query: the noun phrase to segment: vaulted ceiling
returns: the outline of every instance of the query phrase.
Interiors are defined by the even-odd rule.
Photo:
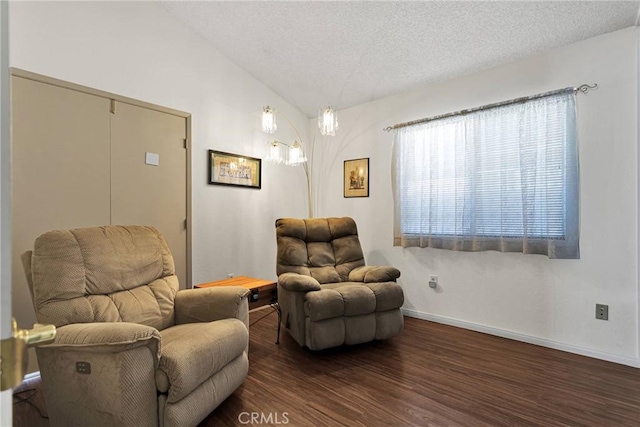
[[[208,41],[230,59],[310,117],[316,116],[319,107],[330,105],[342,109],[377,99],[391,94],[478,71],[602,34],[637,25],[640,1],[495,1],[491,2],[447,1],[380,2],[278,1],[231,1],[221,2],[161,1],[161,6]]]

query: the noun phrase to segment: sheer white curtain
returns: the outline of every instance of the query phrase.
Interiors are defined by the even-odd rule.
[[[569,90],[558,94],[405,127],[397,130],[394,143],[395,245],[429,247],[467,251],[492,250],[546,255],[550,258],[579,258],[579,192],[575,93]]]

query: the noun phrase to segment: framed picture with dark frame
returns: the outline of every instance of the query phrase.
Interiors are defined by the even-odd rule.
[[[209,168],[209,184],[218,185],[237,186],[257,189],[261,189],[261,159],[245,156],[212,150],[208,150],[209,158],[208,162]]]
[[[369,158],[360,158],[362,159],[344,160],[344,198],[361,197],[369,197]]]

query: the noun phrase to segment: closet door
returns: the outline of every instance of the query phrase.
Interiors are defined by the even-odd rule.
[[[109,136],[109,100],[103,98],[12,75],[12,175],[13,202],[12,207],[12,272],[13,312],[19,324],[25,327],[35,323],[35,316],[20,258],[20,254],[33,248],[35,238],[45,232],[52,230],[106,225],[110,223]]]
[[[114,111],[110,116],[111,139],[111,223],[115,225],[150,225],[156,227],[165,237],[173,255],[181,289],[187,287],[187,233],[186,229],[187,207],[187,160],[185,144],[186,132],[186,118],[165,113],[116,101]],[[146,163],[147,152],[158,159],[157,165]],[[150,163],[156,163],[152,158]]]

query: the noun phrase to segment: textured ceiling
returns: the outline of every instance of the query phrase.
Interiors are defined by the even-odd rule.
[[[637,25],[639,1],[522,2],[518,1],[471,2],[342,2],[306,1],[208,2],[162,1],[161,6],[207,40],[230,59],[310,117],[315,117],[320,106],[329,105],[342,109],[426,84],[467,74],[598,35]]]

